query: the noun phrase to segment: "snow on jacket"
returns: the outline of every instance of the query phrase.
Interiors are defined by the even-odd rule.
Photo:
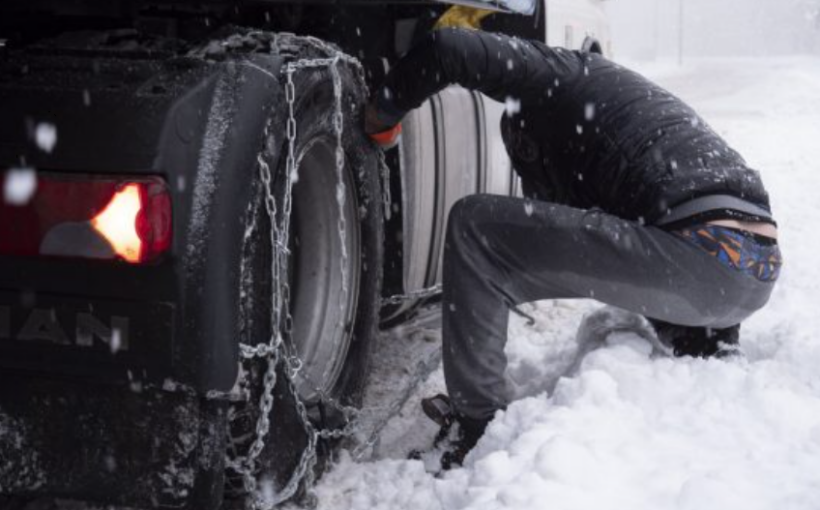
[[[397,63],[376,95],[377,114],[386,124],[394,124],[423,101],[450,84],[458,84],[519,108],[509,108],[501,120],[505,146],[522,181],[525,195],[582,208],[598,208],[626,219],[651,223],[666,223],[710,211],[750,219],[771,220],[768,196],[757,173],[684,102],[647,79],[596,54],[549,47],[537,41],[527,41],[496,34],[447,28],[430,34]]]

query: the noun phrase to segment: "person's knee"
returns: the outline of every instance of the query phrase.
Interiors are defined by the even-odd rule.
[[[444,251],[445,257],[445,267],[452,260],[475,256],[480,250],[479,244],[482,238],[482,218],[489,209],[487,202],[490,197],[486,195],[472,195],[460,199],[454,203],[449,212],[446,231]]]
[[[480,223],[486,209],[488,209],[488,201],[492,201],[492,197],[485,195],[470,195],[460,199],[454,203],[449,212],[447,226],[447,236],[450,238],[455,235],[467,235]]]
[[[477,211],[485,205],[489,201],[493,199],[490,195],[475,194],[462,197],[453,204],[449,213],[451,218],[462,219],[466,219],[474,217]]]

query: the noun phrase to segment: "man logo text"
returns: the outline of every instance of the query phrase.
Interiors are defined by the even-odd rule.
[[[74,314],[74,328],[62,323],[54,309],[45,309],[35,308],[22,314],[16,311],[13,316],[11,307],[0,306],[0,339],[6,339],[22,341],[45,342],[61,345],[75,345],[85,347],[91,347],[102,344],[106,345],[114,352],[129,349],[129,318],[112,315],[108,324],[87,311]]]

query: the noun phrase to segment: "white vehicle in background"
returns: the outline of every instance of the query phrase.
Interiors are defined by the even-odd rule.
[[[472,193],[519,194],[498,128],[504,106],[471,91],[450,87],[407,116],[402,145],[386,154],[386,166],[361,129],[364,104],[389,67],[421,36],[440,25],[468,26],[590,51],[608,50],[610,43],[598,0],[207,0],[5,0],[0,7],[0,183],[29,182],[22,198],[0,200],[0,509],[44,508],[54,498],[141,509],[226,510],[249,507],[263,482],[279,503],[299,493],[320,457],[353,427],[351,408],[360,404],[378,323],[405,319],[419,300],[396,303],[382,298],[432,286],[441,281],[440,263],[446,217],[455,200]],[[50,143],[38,143],[43,128],[54,134]]]
[[[549,45],[597,52],[611,57],[611,43],[609,25],[602,5],[605,0],[545,0],[547,21],[547,36],[546,41]]]

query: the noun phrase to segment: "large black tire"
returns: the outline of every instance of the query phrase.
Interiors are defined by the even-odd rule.
[[[344,417],[323,399],[323,394],[345,405],[359,406],[369,368],[371,348],[377,330],[381,288],[383,220],[377,151],[361,130],[361,114],[366,96],[352,69],[339,64],[342,83],[345,207],[337,202],[336,136],[332,125],[335,101],[331,72],[327,69],[304,69],[294,75],[296,98],[294,106],[297,129],[295,152],[299,170],[293,189],[289,269],[290,305],[294,325],[289,345],[304,364],[295,382],[298,398],[305,403],[312,422],[319,428],[342,426]],[[243,249],[241,308],[241,341],[251,344],[268,341],[271,331],[271,264],[270,221],[264,205],[264,188],[254,169],[255,191],[247,213],[245,242]],[[260,479],[272,479],[278,492],[285,484],[300,461],[307,439],[281,364],[279,368],[269,436],[258,462]],[[270,123],[263,158],[271,170],[279,224],[283,221],[281,204],[286,188],[288,143],[285,135],[288,109],[284,99]],[[259,414],[258,402],[266,366],[262,361],[250,364],[251,405],[237,405],[232,408],[231,435],[236,453],[242,454],[253,439]],[[228,497],[241,497],[241,480],[228,472]],[[342,263],[346,263],[349,279],[346,293],[341,286]],[[345,238],[339,235],[338,223],[340,215],[345,217]],[[348,257],[342,257],[342,245]]]
[[[326,395],[350,404],[357,404],[365,383],[369,365],[371,343],[377,330],[381,294],[383,247],[383,214],[377,150],[363,132],[361,116],[366,96],[350,67],[339,64],[343,94],[344,206],[337,201],[338,183],[335,153],[337,142],[333,126],[335,99],[330,70],[299,70],[294,77],[296,94],[294,109],[297,126],[295,153],[298,166],[298,179],[293,188],[293,211],[291,221],[290,298],[293,321],[293,339],[304,366],[297,381],[302,399],[312,405],[318,402],[317,383]],[[304,374],[310,370],[311,348],[338,341],[343,341],[333,356],[313,355],[319,362],[325,359],[339,364],[328,375],[322,370],[309,377]],[[277,195],[285,191],[287,142],[279,132],[271,135],[270,143],[281,143],[274,179],[274,188]],[[339,215],[344,216],[348,279],[347,292],[341,288],[342,238],[339,233]]]

